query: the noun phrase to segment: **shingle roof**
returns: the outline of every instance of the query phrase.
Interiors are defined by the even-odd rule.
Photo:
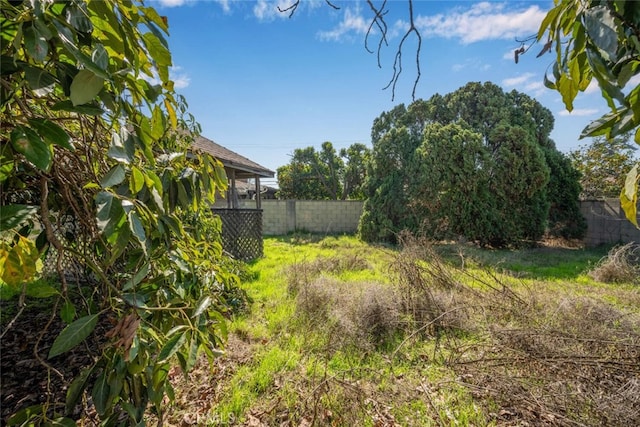
[[[200,151],[209,154],[221,161],[226,168],[231,169],[235,169],[237,178],[253,178],[256,174],[260,177],[267,177],[272,178],[276,174],[272,171],[245,157],[238,154],[220,145],[205,137],[197,136],[192,146],[195,151]]]

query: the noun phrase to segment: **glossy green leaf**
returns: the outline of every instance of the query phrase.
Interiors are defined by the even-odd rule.
[[[97,208],[97,213],[96,218],[99,229],[108,237],[125,221],[125,212],[119,199],[109,192],[103,191],[96,195],[95,199]]]
[[[34,206],[23,205],[19,204],[8,204],[10,205],[5,205],[0,208],[0,231],[5,231],[16,227],[26,220],[30,218],[38,212],[38,208]]]
[[[30,426],[35,424],[32,420],[39,418],[43,416],[45,412],[43,405],[33,405],[20,410],[12,415],[7,421],[7,426],[21,426],[26,425]],[[31,423],[27,424],[30,421],[32,421]]]
[[[132,170],[130,185],[130,188],[133,194],[136,194],[141,191],[145,184],[144,174],[137,168],[134,165],[131,170]]]
[[[594,121],[584,128],[580,136],[581,138],[589,136],[596,136],[603,135],[609,132],[613,125],[619,118],[619,112],[615,112],[613,113],[609,113]]]
[[[53,91],[56,81],[55,77],[47,71],[39,68],[28,66],[24,66],[25,75],[25,79],[36,96],[41,97],[48,95]]]
[[[95,367],[95,365],[89,367],[82,370],[79,375],[76,376],[70,385],[67,391],[66,397],[65,408],[67,414],[72,413],[75,407],[79,401],[82,395],[88,384],[88,381],[92,374]]]
[[[32,163],[38,168],[44,171],[48,171],[52,162],[52,154],[48,145],[41,139],[39,135],[30,128],[20,125],[15,127],[11,134],[11,142],[14,149],[18,152],[24,155],[26,159]]]
[[[103,88],[104,84],[104,78],[98,76],[91,71],[87,70],[81,70],[74,78],[70,88],[71,91],[70,98],[74,106],[85,104],[93,100]]]
[[[9,75],[21,70],[23,62],[19,61],[16,61],[13,57],[9,56],[2,55],[0,58],[0,75]]]
[[[208,309],[212,302],[212,300],[211,296],[207,295],[207,296],[203,297],[199,302],[191,317],[194,318],[200,315],[206,310]]]
[[[105,414],[110,406],[109,397],[110,391],[108,383],[107,373],[104,370],[98,377],[95,382],[91,393],[94,406],[97,412],[101,415]]]
[[[99,68],[106,71],[108,67],[109,63],[109,56],[106,50],[102,44],[97,44],[92,53],[91,59]]]
[[[638,201],[638,183],[640,179],[640,175],[639,171],[640,163],[638,163],[628,173],[625,180],[625,185],[620,196],[621,206],[627,219],[637,227],[640,228],[637,218],[638,213],[637,209]]]
[[[126,176],[126,172],[124,166],[121,164],[117,164],[110,169],[105,175],[100,182],[101,187],[106,189],[107,188],[112,187],[119,184],[123,182]]]
[[[89,33],[93,30],[93,26],[88,16],[89,16],[86,3],[80,2],[75,2],[68,5],[65,11],[66,19],[69,24],[78,31],[85,33]]]
[[[165,47],[155,34],[150,32],[143,34],[143,39],[151,57],[155,61],[158,66],[170,66],[172,65],[170,52],[167,47]]]
[[[33,21],[35,28],[36,32],[46,40],[50,40],[53,36],[52,32],[51,31],[44,20],[42,19],[35,19],[37,20]]]
[[[33,119],[29,119],[29,123],[36,132],[50,144],[54,144],[67,149],[73,151],[74,147],[71,143],[71,139],[64,129],[55,123],[49,120],[40,118],[35,118]]]
[[[123,291],[127,291],[134,288],[136,286],[148,275],[149,271],[149,264],[145,263],[136,273],[131,279],[127,281],[123,287]]]
[[[618,85],[623,88],[635,74],[636,75],[640,66],[640,61],[636,60],[635,61],[631,60],[622,67],[618,76]]]
[[[111,144],[107,152],[107,156],[113,159],[122,163],[129,164],[133,160],[134,154],[134,148],[130,144],[129,148],[123,139],[124,138],[132,139],[127,135],[121,135],[117,133],[114,133],[111,138]]]
[[[67,324],[68,324],[72,323],[76,315],[76,311],[75,306],[71,301],[65,301],[60,310],[60,316],[63,321]]]
[[[53,23],[58,31],[58,36],[63,44],[80,64],[82,64],[86,69],[91,71],[97,75],[106,79],[109,78],[108,74],[94,63],[89,56],[80,51],[75,41],[75,39],[71,30],[61,23],[54,19]]]
[[[145,230],[143,225],[138,215],[135,210],[131,210],[128,215],[130,229],[140,244],[146,255],[147,249],[147,244],[148,244]]]
[[[37,62],[43,62],[48,53],[48,44],[45,36],[38,31],[31,23],[26,23],[23,27],[23,34],[26,51],[32,59]]]
[[[151,124],[151,137],[156,140],[162,137],[166,130],[166,119],[162,110],[157,104],[153,110]]]
[[[194,331],[191,335],[191,337],[188,354],[186,358],[185,364],[185,368],[186,372],[191,371],[197,362],[198,352],[200,345],[198,338],[198,333]]]
[[[31,284],[27,287],[27,295],[34,298],[49,298],[55,295],[59,295],[61,293],[57,289],[47,284],[40,282],[36,282]],[[32,269],[31,273],[34,274],[37,269]]]
[[[62,331],[55,340],[49,352],[48,357],[50,359],[71,349],[86,339],[94,329],[97,323],[100,314],[93,314],[78,319],[63,329]]]
[[[585,22],[584,26],[591,40],[602,53],[605,59],[613,62],[617,61],[618,38],[615,21],[609,10],[606,6],[596,6],[585,9],[584,18]]]
[[[161,350],[158,356],[158,361],[162,362],[166,361],[172,357],[175,353],[179,351],[186,341],[187,337],[187,332],[181,332],[183,333],[178,333],[169,338]]]
[[[142,295],[135,293],[130,293],[126,294],[123,294],[123,299],[129,306],[137,308],[147,308],[146,301],[143,295]]]

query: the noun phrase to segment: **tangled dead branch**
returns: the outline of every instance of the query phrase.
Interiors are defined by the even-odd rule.
[[[608,255],[601,260],[596,267],[589,272],[589,276],[598,281],[606,283],[629,283],[640,284],[640,244],[633,242],[624,245],[620,245],[613,248],[609,251]]]

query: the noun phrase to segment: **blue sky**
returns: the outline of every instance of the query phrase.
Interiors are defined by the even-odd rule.
[[[379,69],[376,56],[365,49],[365,35],[373,14],[365,1],[332,1],[341,8],[337,11],[321,0],[303,0],[293,17],[276,9],[290,6],[295,0],[254,1],[234,0],[155,0],[147,2],[168,18],[170,35],[168,39],[173,58],[172,76],[178,92],[186,97],[190,111],[202,126],[203,135],[273,170],[288,163],[295,148],[314,146],[317,150],[324,141],[331,141],[337,149],[359,142],[369,145],[372,120],[400,103],[409,104],[416,75],[414,37],[408,41],[403,56],[403,72],[396,87],[394,100],[390,89],[383,90],[393,75],[393,60],[399,41],[407,27],[408,3],[403,0],[389,1],[387,6],[388,46],[382,48]],[[471,81],[492,81],[507,91],[515,89],[534,97],[555,115],[555,127],[552,137],[561,151],[568,152],[590,141],[578,139],[581,129],[608,110],[596,84],[579,96],[570,115],[566,112],[559,94],[542,86],[543,77],[553,58],[550,54],[536,59],[540,46],[535,46],[515,64],[513,51],[521,45],[515,40],[536,33],[551,1],[535,2],[418,1],[414,3],[415,22],[422,34],[421,77],[416,90],[416,98],[430,98],[434,93],[447,94]],[[370,36],[370,47],[376,50],[380,32]]]

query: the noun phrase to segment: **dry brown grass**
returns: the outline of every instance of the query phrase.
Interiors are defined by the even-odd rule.
[[[288,289],[291,294],[296,294],[301,285],[304,285],[323,273],[336,274],[346,271],[359,271],[372,268],[367,260],[356,253],[349,253],[348,255],[327,257],[321,257],[314,260],[301,262],[284,269],[283,274],[288,278]]]
[[[296,297],[296,305],[298,313],[313,325],[326,329],[328,340],[327,346],[333,350],[349,345],[364,351],[371,351],[382,344],[400,329],[400,313],[394,291],[391,287],[377,283],[370,282],[356,283],[346,283],[323,275],[299,287]]]
[[[640,426],[640,315],[635,311],[626,311],[595,297],[552,293],[542,284],[528,286],[514,278],[489,271],[475,273],[448,265],[440,259],[429,243],[408,237],[402,252],[394,264],[403,304],[415,317],[417,327],[424,324],[437,327],[438,345],[436,350],[444,362],[459,373],[459,383],[470,389],[476,399],[486,403],[487,408],[497,404],[500,410],[489,414],[499,425],[540,425],[559,426],[586,425]],[[622,256],[611,256],[619,266]],[[628,261],[630,249],[626,247],[624,259]]]
[[[624,245],[620,245],[615,247],[610,250],[607,256],[602,259],[594,269],[589,272],[589,276],[600,282],[609,283],[631,283],[640,284],[640,245],[632,242]]]
[[[457,422],[446,413],[467,397],[485,420],[497,426],[640,426],[640,311],[636,306],[640,293],[626,286],[566,283],[566,289],[556,283],[527,280],[502,274],[490,269],[466,268],[463,256],[457,266],[443,260],[430,242],[403,234],[401,251],[389,263],[389,283],[343,281],[338,278],[345,270],[371,268],[359,255],[333,256],[296,264],[286,269],[289,291],[295,300],[296,322],[289,331],[323,336],[320,345],[310,340],[298,370],[284,373],[271,390],[271,395],[249,410],[247,425],[362,425],[364,419],[381,426],[424,425],[427,418],[435,425],[452,425]],[[394,407],[410,407],[415,402],[426,404],[421,412],[396,414]],[[288,402],[277,398],[285,387],[295,398]],[[428,378],[429,366],[444,374]]]

